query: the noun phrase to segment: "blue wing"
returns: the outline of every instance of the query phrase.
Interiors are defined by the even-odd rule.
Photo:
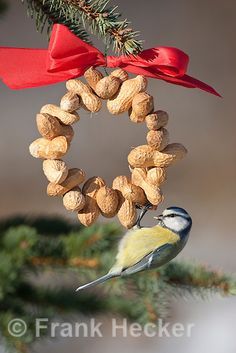
[[[121,276],[124,276],[139,272],[143,270],[152,268],[156,267],[156,268],[171,260],[172,258],[176,256],[175,249],[175,245],[167,243],[161,246],[157,249],[147,255],[140,261],[134,265],[122,271]]]

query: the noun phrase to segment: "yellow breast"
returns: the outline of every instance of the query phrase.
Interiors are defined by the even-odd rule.
[[[147,255],[154,250],[167,243],[173,244],[179,241],[180,237],[176,234],[169,230],[160,226],[154,226],[156,227],[148,228],[134,229],[129,231],[124,237],[121,241],[118,253],[116,259],[116,265],[114,266],[125,268],[129,267],[135,264],[140,261],[143,257]]]

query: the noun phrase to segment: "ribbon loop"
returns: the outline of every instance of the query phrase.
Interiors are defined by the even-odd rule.
[[[177,48],[167,47],[158,47],[145,50],[136,56],[108,56],[106,59],[103,54],[96,48],[86,43],[76,36],[64,25],[54,24],[48,49],[42,49],[0,48],[0,77],[6,85],[13,89],[18,89],[36,87],[55,83],[82,76],[87,69],[91,66],[106,66],[110,68],[120,67],[132,73],[163,80],[175,84],[191,88],[199,88],[215,95],[220,96],[212,87],[198,80],[186,75],[189,58],[187,54]]]

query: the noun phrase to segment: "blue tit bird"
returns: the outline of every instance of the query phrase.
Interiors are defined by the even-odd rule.
[[[102,283],[114,277],[130,275],[147,269],[157,268],[165,264],[177,256],[177,255],[184,247],[188,239],[192,224],[192,220],[188,213],[183,208],[177,207],[170,207],[164,210],[162,214],[154,218],[157,220],[157,224],[152,227],[141,227],[140,222],[150,206],[146,206],[141,212],[135,226],[125,234],[121,240],[119,245],[115,263],[107,274],[91,282],[77,288],[77,291]]]

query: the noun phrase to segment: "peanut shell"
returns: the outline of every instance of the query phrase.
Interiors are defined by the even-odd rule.
[[[81,104],[80,101],[80,99],[78,95],[72,92],[67,92],[62,98],[60,102],[60,108],[65,111],[71,113],[79,109]]]
[[[121,84],[121,80],[118,78],[112,75],[111,75],[101,79],[97,84],[95,88],[95,91],[98,96],[103,99],[109,99],[113,97],[117,92]]]
[[[41,108],[40,113],[44,113],[57,117],[62,123],[66,125],[70,125],[78,121],[79,121],[80,117],[79,116],[76,112],[70,113],[63,110],[59,107],[55,105],[51,104],[46,104],[48,105],[45,105]]]
[[[143,189],[148,200],[151,204],[156,206],[160,204],[163,200],[163,197],[160,189],[158,186],[148,182],[147,177],[147,173],[145,169],[141,168],[134,168],[133,172],[132,173],[132,183],[142,188]]]
[[[132,102],[132,110],[130,116],[130,120],[136,123],[139,123],[145,121],[146,115],[150,113],[153,109],[154,105],[152,96],[145,92],[142,92],[135,95]]]
[[[63,204],[67,210],[72,211],[79,211],[84,208],[85,204],[85,198],[80,189],[78,188],[79,187],[75,188],[66,193],[63,197]]]
[[[43,113],[45,114],[37,114],[36,117],[36,122],[38,130],[41,135],[47,139],[51,140],[56,137],[61,135],[61,125],[59,121],[56,117]]]
[[[62,128],[61,135],[65,136],[67,140],[69,143],[70,144],[74,136],[74,131],[71,125],[66,125],[62,126]]]
[[[117,215],[120,222],[123,226],[129,229],[133,227],[135,225],[137,217],[137,213],[136,208],[132,201],[125,199],[122,195],[122,201],[120,202],[120,206]]]
[[[132,101],[134,97],[137,93],[145,91],[145,90],[147,86],[147,79],[143,76],[139,75],[133,79],[130,79],[123,82],[118,92],[114,97],[113,99],[109,99],[107,102],[107,107],[110,113],[115,115],[118,114],[122,113],[129,110],[130,109],[132,105]]]
[[[169,135],[168,131],[164,128],[159,129],[161,130],[150,130],[147,134],[147,144],[156,150],[161,151],[168,145],[169,141]]]
[[[80,184],[84,182],[85,178],[85,174],[83,170],[75,168],[71,168],[73,169],[69,169],[67,178],[60,184],[50,183],[48,185],[47,190],[47,194],[50,196],[61,196],[63,195]]]
[[[66,137],[62,136],[57,136],[59,137],[56,137],[52,140],[48,140],[44,138],[41,138],[37,139],[30,144],[29,149],[31,155],[36,158],[51,159],[59,159],[67,153],[69,146]]]
[[[64,136],[67,138],[68,142],[71,142],[72,138],[73,138],[74,134],[73,128],[69,125],[64,125],[60,124],[59,120],[55,117],[45,113],[39,113],[41,114],[37,114],[36,119],[38,130],[41,135],[47,139],[51,140],[59,136]]]
[[[100,211],[95,199],[87,195],[85,197],[85,204],[84,208],[80,211],[78,213],[78,218],[81,224],[82,224],[85,226],[89,226],[93,224],[96,221],[100,214]]]
[[[127,80],[129,78],[128,74],[125,70],[121,69],[117,69],[113,71],[112,71],[110,75],[118,78],[123,82]]]
[[[58,184],[64,181],[66,178],[68,174],[68,169],[65,162],[61,160],[53,160],[49,159],[43,161],[43,171],[45,175],[50,182]]]
[[[119,197],[117,191],[113,189],[106,186],[103,186],[98,190],[96,195],[96,199],[98,206],[100,209],[103,216],[106,217],[110,218],[115,216],[117,212],[119,201]]]
[[[117,176],[113,181],[112,188],[119,191],[122,191],[123,187],[127,185],[130,181],[130,178],[126,176]]]
[[[103,77],[102,73],[98,70],[92,67],[91,67],[85,71],[84,76],[87,82],[91,88],[95,91],[96,86],[97,84]]]
[[[139,146],[133,149],[128,156],[128,160],[129,164],[133,167],[139,167],[144,168],[157,166],[158,167],[166,167],[175,162],[176,161],[180,160],[185,156],[187,152],[186,148],[182,144],[177,143],[170,144],[161,152],[154,150],[150,146],[146,145]]]
[[[164,111],[159,110],[155,112],[146,116],[146,124],[148,129],[151,130],[158,130],[162,127],[166,126],[168,122],[169,118],[168,114]]]
[[[166,175],[166,170],[163,168],[157,167],[156,167],[149,169],[147,172],[146,179],[147,183],[151,184],[155,186],[159,186],[161,184],[165,181],[167,176]]]
[[[91,197],[95,198],[96,196],[96,194],[101,187],[105,186],[105,182],[101,177],[95,176],[90,178],[85,182],[85,183],[82,190],[83,194],[86,194]]]
[[[133,184],[129,183],[122,188],[122,194],[124,198],[131,201],[136,204],[143,205],[144,205],[147,203],[147,199],[144,192],[142,188]]]
[[[92,224],[96,221],[99,216],[100,212],[100,210],[97,204],[96,197],[96,195],[99,189],[105,185],[105,181],[101,178],[96,176],[87,180],[83,187],[82,191],[85,196],[85,206],[82,210],[78,212],[78,218],[81,223],[86,226],[88,226]]]
[[[83,104],[89,111],[94,112],[98,112],[101,108],[102,104],[100,99],[95,95],[90,87],[79,80],[73,79],[66,81],[66,86],[68,90],[73,92],[79,95],[81,98]]]

